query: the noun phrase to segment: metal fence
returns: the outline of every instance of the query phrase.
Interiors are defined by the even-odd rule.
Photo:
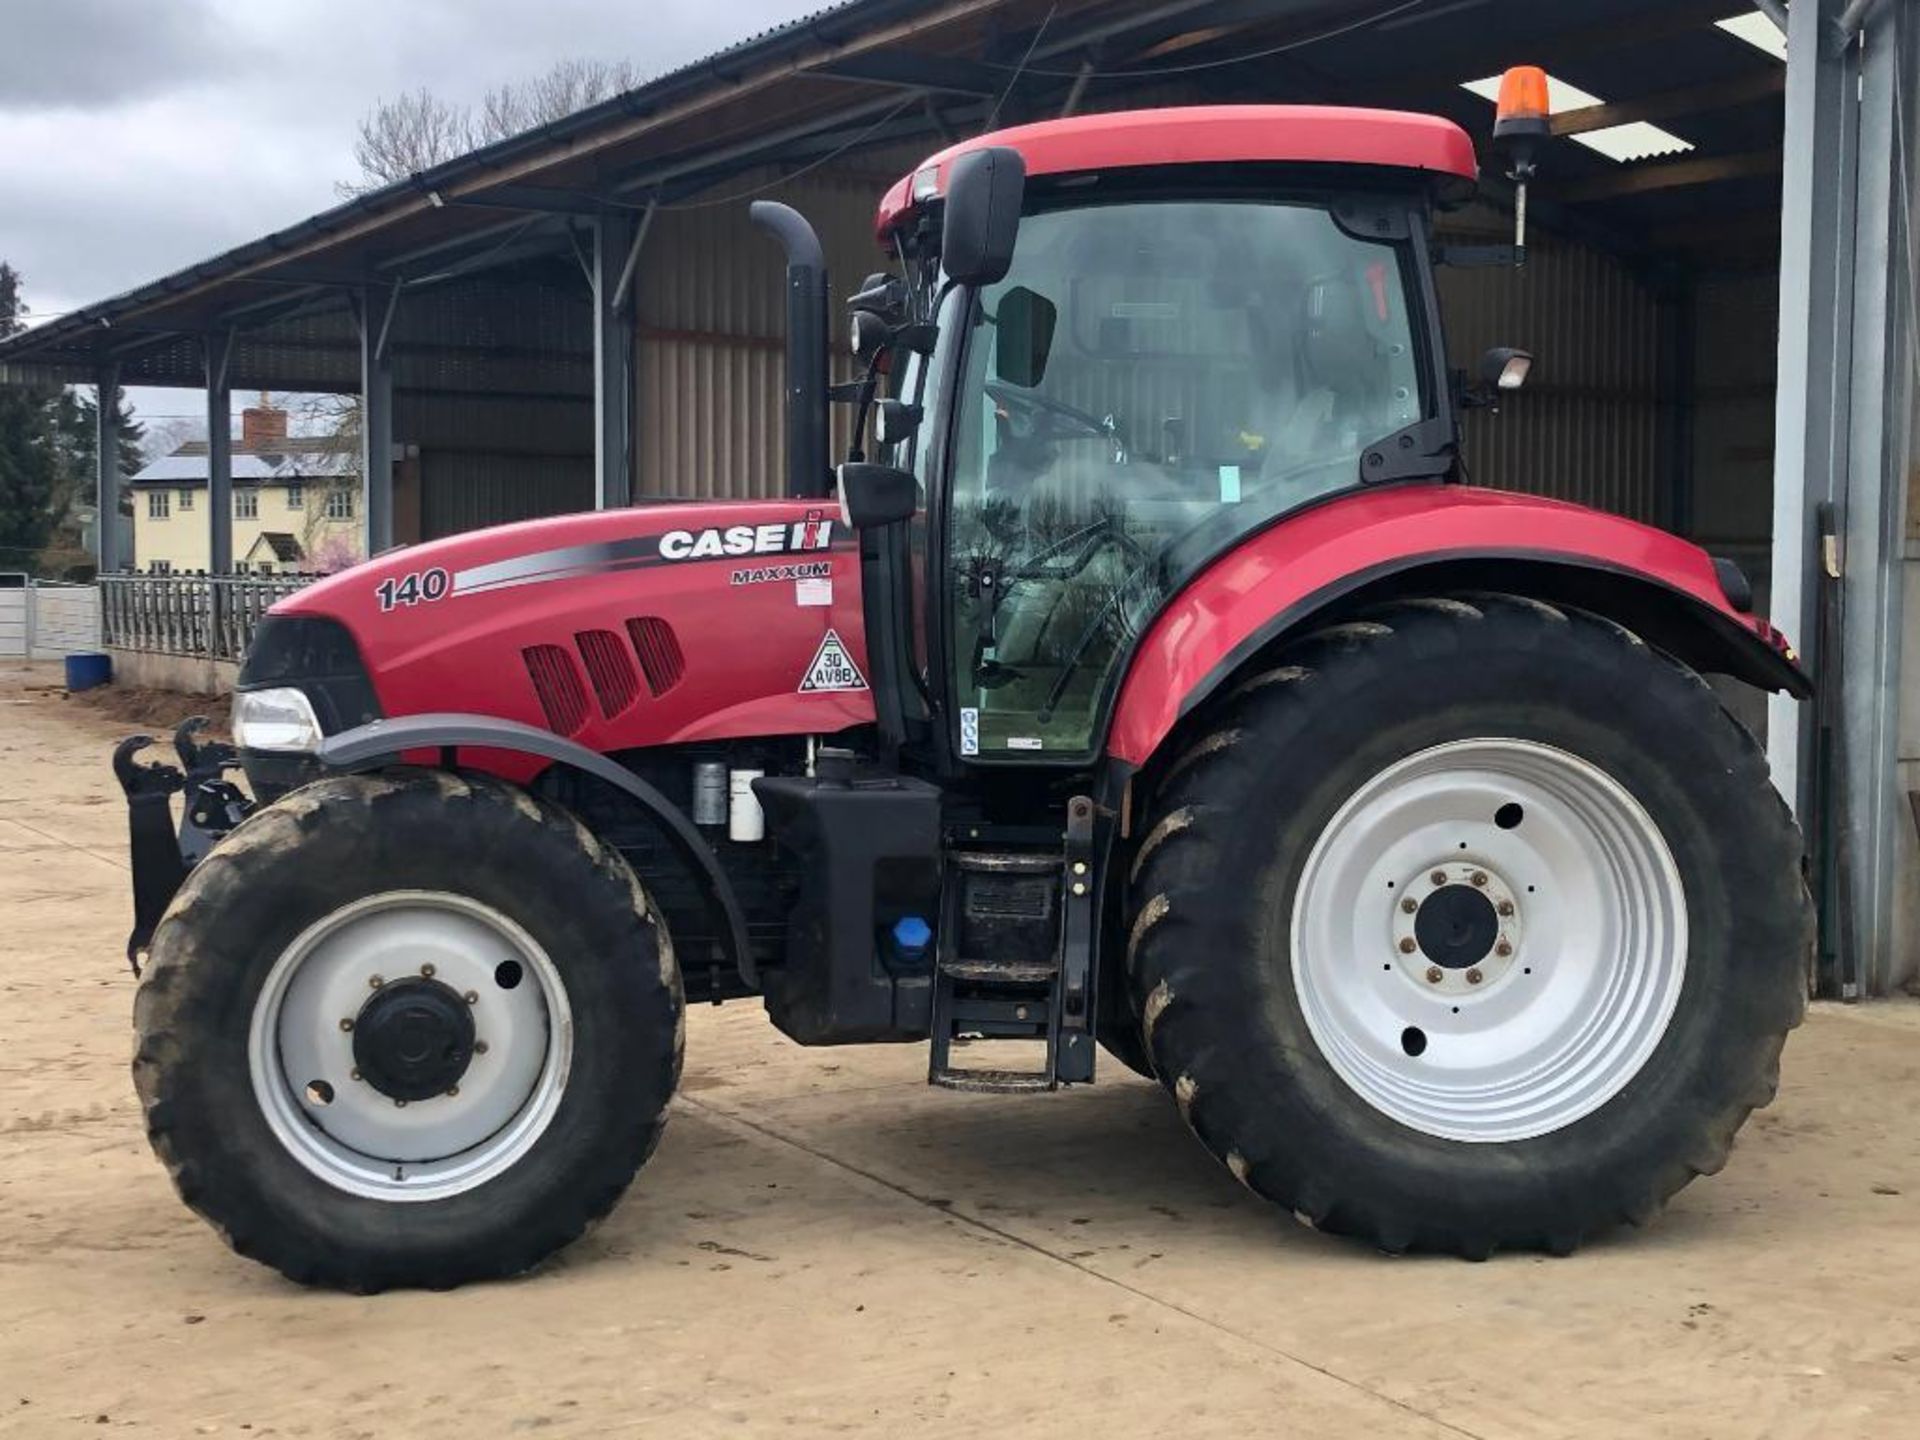
[[[286,574],[259,576],[164,575],[113,575],[100,576],[103,639],[107,646],[120,649],[240,661],[260,620],[274,602],[311,584],[319,576]]]

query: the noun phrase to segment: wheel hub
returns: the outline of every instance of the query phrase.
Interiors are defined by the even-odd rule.
[[[1465,884],[1450,883],[1435,891],[1420,903],[1414,918],[1414,934],[1419,951],[1446,970],[1462,970],[1480,964],[1493,949],[1499,933],[1499,917],[1484,891]]]
[[[1401,974],[1423,993],[1448,999],[1485,994],[1521,962],[1523,916],[1516,890],[1499,868],[1481,856],[1432,862],[1398,881],[1391,890],[1393,957]]]
[[[461,995],[435,979],[409,977],[383,985],[369,998],[354,1021],[352,1046],[355,1065],[365,1082],[390,1099],[416,1102],[447,1093],[465,1074],[474,1054],[475,1028],[470,1008]]]

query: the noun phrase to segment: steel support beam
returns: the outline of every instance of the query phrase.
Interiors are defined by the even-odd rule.
[[[1657,122],[1699,115],[1773,99],[1784,92],[1787,72],[1778,65],[1712,84],[1693,85],[1621,101],[1591,105],[1561,112],[1550,119],[1551,132],[1556,137],[1576,135],[1635,121]]]
[[[234,342],[233,330],[202,336],[206,378],[208,479],[207,518],[209,542],[208,572],[225,576],[233,571],[232,534],[233,510],[231,452],[231,400],[228,377]]]
[[[1911,847],[1897,777],[1905,462],[1911,321],[1893,302],[1907,293],[1894,274],[1907,268],[1905,219],[1894,199],[1904,147],[1896,135],[1901,82],[1900,6],[1870,18],[1865,43],[1837,52],[1828,43],[1844,0],[1801,0],[1790,8],[1771,608],[1775,622],[1792,635],[1836,698],[1824,735],[1815,714],[1780,695],[1770,700],[1768,748],[1776,782],[1818,839],[1816,892],[1822,899],[1823,985],[1847,999],[1884,990],[1895,976],[1894,883],[1900,850]],[[1821,654],[1819,599],[1829,557],[1839,568],[1837,614],[1828,614],[1837,643]],[[1816,513],[1823,503],[1834,506],[1839,543],[1831,557],[1822,554]]]
[[[630,211],[608,211],[595,218],[591,262],[591,285],[594,307],[595,506],[600,509],[624,507],[631,502],[634,438],[635,341],[632,296],[632,279],[644,233]]]
[[[388,292],[368,286],[358,294],[354,310],[360,333],[362,475],[363,479],[362,536],[368,558],[393,546],[393,445],[392,428],[393,400],[392,351],[384,344],[398,285]]]
[[[1559,200],[1572,205],[1732,180],[1780,174],[1784,159],[1778,151],[1762,151],[1651,163],[1560,187]]]
[[[1785,119],[1770,606],[1772,621],[1789,634],[1816,673],[1829,662],[1821,650],[1818,615],[1821,563],[1817,509],[1823,502],[1839,503],[1844,472],[1853,290],[1853,204],[1858,162],[1857,72],[1849,60],[1824,54],[1823,21],[1837,13],[1836,0],[1806,0],[1789,11],[1789,58]],[[1768,752],[1774,782],[1810,832],[1818,820],[1814,718],[1797,700],[1774,694],[1768,708]]]
[[[1847,51],[1860,76],[1851,374],[1843,530],[1841,809],[1837,832],[1850,862],[1840,878],[1851,911],[1840,979],[1861,994],[1887,994],[1897,964],[1910,973],[1911,961],[1896,955],[1894,897],[1902,852],[1912,865],[1911,817],[1898,778],[1906,474],[1901,459],[1911,394],[1895,387],[1911,373],[1901,349],[1913,343],[1909,316],[1895,315],[1894,268],[1908,265],[1894,241],[1906,234],[1896,172],[1904,147],[1894,128],[1902,119],[1896,92],[1908,79],[1900,73],[1899,21],[1913,21],[1912,7],[1883,7],[1862,18],[1857,2],[1841,22],[1866,25],[1866,43]]]
[[[117,413],[120,395],[118,366],[108,365],[100,370],[96,384],[97,425],[96,442],[96,557],[98,571],[103,574],[130,568],[124,537],[128,529],[119,512],[120,488]]]

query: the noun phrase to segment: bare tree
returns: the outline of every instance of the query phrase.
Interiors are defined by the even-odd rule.
[[[299,405],[299,433],[315,438],[315,450],[331,457],[360,455],[362,410],[358,395],[320,394],[308,395]],[[307,491],[298,539],[310,567],[328,573],[344,566],[330,551],[331,527],[327,519],[328,501],[336,491],[358,496],[362,487],[358,464],[353,465],[344,471],[306,479]],[[346,556],[344,564],[359,559],[356,547],[347,547],[354,552]]]
[[[547,73],[518,84],[509,84],[489,90],[481,102],[478,124],[483,142],[503,138],[577,112],[610,97],[637,87],[643,78],[632,62],[577,58],[557,62]]]
[[[496,141],[563,117],[638,85],[643,77],[630,62],[593,59],[561,60],[540,76],[491,88],[476,107],[437,96],[426,88],[380,101],[360,119],[353,151],[361,172],[359,179],[336,183],[343,197],[364,194]]]

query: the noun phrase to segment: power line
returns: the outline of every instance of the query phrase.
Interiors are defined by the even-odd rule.
[[[1040,68],[989,61],[979,62],[991,68],[1020,72],[1050,78],[1077,80],[1084,76],[1088,79],[1150,79],[1196,73],[1254,61],[1323,42],[1390,19],[1418,7],[1425,0],[1401,0],[1401,2],[1371,15],[1353,20],[1313,35],[1298,37],[1270,47],[1213,60],[1177,65],[1108,70],[1068,70]]]
[[[683,211],[704,209],[733,204],[787,184],[833,161],[869,139],[888,122],[920,100],[919,94],[913,94],[882,114],[866,129],[826,154],[798,168],[759,185],[721,197],[698,201],[664,204],[657,207],[663,211]]]
[[[983,126],[983,130],[991,130],[1000,112],[1032,57],[1046,30],[1057,12],[1057,3],[1052,5],[1036,29],[1018,65],[1014,70]]]

